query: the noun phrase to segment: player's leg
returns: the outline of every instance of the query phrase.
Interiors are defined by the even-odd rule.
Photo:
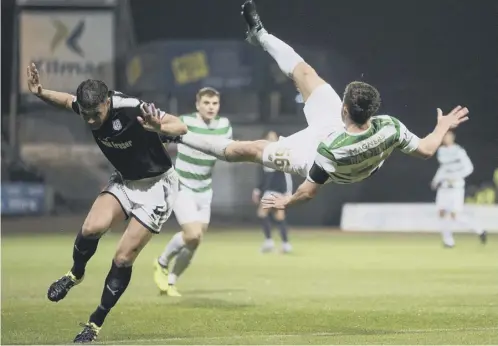
[[[178,177],[172,168],[157,180],[153,179],[127,183],[121,187],[132,205],[131,215],[132,217],[119,243],[108,274],[105,280],[100,304],[90,316],[89,320],[82,331],[75,337],[74,342],[81,343],[91,342],[95,340],[109,312],[116,304],[126,289],[131,278],[133,264],[141,251],[150,240],[153,234],[159,233],[162,226],[170,216],[178,190]]]
[[[446,248],[452,248],[455,244],[453,236],[453,222],[449,212],[452,208],[451,193],[448,188],[438,188],[436,196],[436,206],[438,210],[439,214],[440,228],[443,244]]]
[[[195,223],[186,224],[181,227],[184,233],[185,241],[185,245],[178,254],[172,269],[168,277],[168,289],[167,294],[170,296],[181,296],[176,287],[177,280],[185,271],[189,267],[202,239],[203,235],[208,230],[208,223],[202,222],[193,222]]]
[[[453,236],[452,223],[451,215],[445,210],[440,208],[439,213],[440,227],[443,245],[443,246],[447,248],[451,248],[454,247],[455,243]]]
[[[155,282],[161,292],[171,296],[181,296],[175,286],[178,278],[189,265],[192,257],[200,242],[205,227],[201,222],[193,221],[195,222],[181,223],[182,230],[176,234],[168,244],[156,263],[154,277]],[[175,258],[175,262],[170,272],[169,268],[171,263]],[[189,212],[193,212],[192,208]]]
[[[264,241],[261,247],[261,251],[264,253],[274,251],[274,242],[272,238],[271,232],[272,224],[271,216],[268,209],[263,209],[261,204],[260,204],[257,211],[257,215],[260,220],[264,236]]]
[[[184,226],[192,223],[196,223],[198,218],[198,209],[192,194],[192,192],[186,189],[181,189],[179,192],[173,208],[177,221],[182,229],[173,236],[158,259],[154,261],[154,280],[160,291],[164,293],[168,293],[170,272],[169,271],[169,266],[171,262],[180,252],[186,244],[187,240],[187,233]]]
[[[473,232],[478,235],[480,240],[482,244],[486,244],[487,240],[487,231],[483,229],[475,219],[468,216],[464,215],[461,212],[456,214],[456,222],[463,228],[471,230]]]
[[[183,136],[182,143],[195,149],[229,162],[252,162],[259,163],[267,167],[292,174],[298,174],[306,178],[309,169],[307,166],[310,150],[313,154],[318,142],[314,140],[314,133],[310,133],[309,127],[292,135],[276,142],[270,142],[265,140],[249,141],[236,141],[210,136],[191,133],[190,132]]]
[[[129,208],[126,199],[115,190],[115,184],[111,176],[111,181],[105,191],[98,196],[91,208],[85,220],[81,229],[77,235],[73,247],[73,265],[69,272],[51,284],[48,290],[47,296],[49,300],[56,302],[61,300],[66,296],[70,289],[81,282],[84,277],[86,265],[96,251],[99,241],[103,234],[116,224],[124,221],[127,217],[127,208]]]
[[[315,127],[319,130],[330,131],[331,127],[342,126],[341,114],[342,106],[342,100],[332,87],[323,80],[310,65],[306,63],[302,57],[296,53],[294,49],[286,43],[273,35],[268,33],[264,28],[253,1],[249,0],[244,3],[242,8],[243,14],[248,27],[248,40],[252,43],[259,43],[273,58],[276,61],[283,73],[292,78],[297,88],[300,92],[305,102],[305,115],[309,126]]]
[[[194,222],[184,223],[182,227],[184,233],[185,245],[180,251],[177,257],[168,279],[169,288],[168,289],[168,295],[180,296],[176,286],[177,279],[182,275],[189,266],[209,225],[211,213],[211,205],[213,193],[211,190],[201,193],[191,193],[190,196],[195,202],[196,210]],[[187,220],[185,217],[183,220]]]
[[[288,234],[288,229],[286,221],[286,217],[285,210],[275,210],[274,213],[274,219],[277,226],[279,230],[281,239],[282,241],[282,252],[285,253],[289,253],[292,251],[292,247],[289,241]]]
[[[454,227],[458,227],[472,231],[479,236],[481,243],[485,244],[487,241],[487,232],[473,219],[463,214],[464,203],[465,197],[465,192],[464,188],[452,188],[452,208],[454,215]]]
[[[96,309],[90,316],[88,322],[84,327],[83,331],[78,334],[73,341],[76,343],[82,343],[91,342],[95,340],[107,316],[125,291],[131,279],[133,264],[138,255],[152,237],[153,233],[147,227],[143,225],[143,222],[133,217],[130,221],[119,243],[115,254],[111,264],[111,267],[105,280],[100,303]]]
[[[221,160],[231,162],[250,162],[261,163],[264,149],[270,142],[265,140],[247,141],[236,141],[229,139],[216,136],[209,136],[189,132],[181,137],[181,142],[184,144],[192,148],[213,156]]]

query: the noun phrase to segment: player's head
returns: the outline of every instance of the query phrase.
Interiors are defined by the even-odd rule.
[[[342,117],[343,115],[343,121],[347,119],[358,125],[363,125],[367,123],[370,118],[376,114],[380,107],[381,101],[380,94],[376,88],[366,83],[355,81],[348,84],[344,93]]]
[[[455,137],[456,137],[454,132],[450,130],[444,135],[442,143],[445,146],[449,146],[454,144],[455,142]]]
[[[278,136],[277,132],[271,130],[265,133],[264,139],[268,140],[269,141],[274,142],[278,141]]]
[[[220,107],[220,93],[215,89],[210,87],[206,87],[199,90],[196,96],[196,108],[201,117],[206,121],[209,121],[215,118],[218,114]]]
[[[78,86],[76,94],[76,101],[78,105],[80,113],[84,120],[93,128],[99,128],[106,119],[110,105],[110,99],[108,95],[108,88],[105,83],[99,80],[88,79],[84,81]]]

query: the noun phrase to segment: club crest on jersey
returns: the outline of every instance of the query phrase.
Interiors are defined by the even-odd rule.
[[[113,120],[112,125],[113,125],[113,129],[116,131],[118,131],[122,129],[122,125],[119,119],[115,119],[117,120]]]

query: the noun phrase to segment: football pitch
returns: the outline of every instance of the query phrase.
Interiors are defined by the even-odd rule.
[[[192,265],[178,283],[182,298],[160,296],[152,280],[152,261],[162,250],[172,233],[157,235],[142,253],[135,264],[131,283],[116,307],[109,315],[99,336],[99,343],[108,344],[498,344],[498,238],[491,235],[487,246],[482,246],[474,235],[457,235],[457,246],[450,250],[441,248],[439,235],[381,234],[347,234],[335,232],[297,231],[290,233],[295,253],[289,255],[259,253],[262,235],[256,230],[245,232],[209,232],[195,257]],[[84,282],[72,290],[64,300],[58,303],[49,302],[46,297],[47,287],[70,268],[74,234],[59,235],[2,236],[2,344],[69,344],[81,329],[78,323],[85,322],[98,303],[119,235],[108,234],[100,243],[97,253],[89,264]]]

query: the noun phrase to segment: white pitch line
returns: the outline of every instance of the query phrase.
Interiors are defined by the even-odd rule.
[[[234,335],[204,337],[200,336],[196,337],[178,337],[162,338],[146,339],[124,340],[116,340],[102,341],[101,344],[133,344],[149,342],[153,343],[166,342],[182,341],[197,340],[195,339],[213,341],[217,340],[230,339],[259,338],[282,338],[305,337],[322,337],[348,335],[354,335],[354,333],[338,332],[321,332],[317,333],[291,334],[256,334]],[[477,327],[475,328],[451,328],[429,329],[415,329],[393,330],[387,330],[384,332],[379,333],[379,335],[400,334],[419,334],[426,333],[449,332],[476,331],[483,331],[498,330],[498,327],[483,327],[481,328]]]

